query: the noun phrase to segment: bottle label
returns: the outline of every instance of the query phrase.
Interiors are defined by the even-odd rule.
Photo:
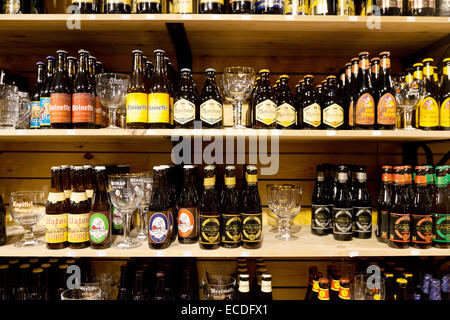
[[[65,201],[66,198],[65,197],[64,192],[49,192],[47,201],[52,204],[56,204],[56,203]]]
[[[271,293],[272,292],[272,288],[271,281],[265,281],[263,280],[261,284],[261,292],[267,293]]]
[[[390,93],[385,93],[380,99],[378,103],[377,110],[377,122],[378,124],[387,125],[395,125],[396,121],[396,100],[394,96]]]
[[[95,115],[94,110],[95,106],[94,95],[91,93],[74,93],[72,96],[72,123],[94,123],[95,118],[94,115]]]
[[[101,98],[97,97],[95,99],[96,106],[95,107],[95,124],[99,126],[103,126],[103,107],[101,104],[100,99]]]
[[[333,232],[334,234],[351,235],[352,233],[353,221],[352,212],[352,208],[333,208],[333,227],[334,225]]]
[[[353,101],[350,102],[349,111],[349,126],[352,127],[354,126],[353,111]]]
[[[224,180],[225,180],[225,184],[226,186],[230,186],[231,187],[236,185],[236,177],[225,177]]]
[[[356,124],[359,125],[373,125],[375,120],[375,105],[373,97],[368,93],[366,93],[359,97],[359,98],[356,105]]]
[[[149,213],[150,215],[148,226],[148,233],[152,243],[163,243],[167,238],[169,234],[169,223],[166,213],[157,212],[155,213]]]
[[[212,245],[220,243],[220,216],[200,215],[200,238],[199,242],[203,244]]]
[[[80,203],[80,202],[88,200],[88,198],[86,192],[72,192],[70,197],[70,201],[76,203]]]
[[[192,235],[196,236],[196,230],[197,224],[196,220],[197,214],[197,208],[181,208],[178,212],[178,217],[177,221],[178,225],[178,234],[179,236],[184,238],[188,238]]]
[[[114,207],[112,208],[113,224],[113,229],[118,230],[122,229],[123,225],[123,219],[119,211]]]
[[[127,123],[147,123],[148,111],[148,94],[144,93],[127,93],[127,103],[126,118]]]
[[[319,287],[319,292],[318,296],[319,300],[329,300],[329,289],[323,289]]]
[[[256,184],[257,182],[257,175],[248,175],[246,172],[246,180],[248,184]]]
[[[275,122],[277,118],[277,109],[276,104],[272,101],[268,99],[267,99],[257,105],[256,106],[256,120],[264,124],[269,125]]]
[[[263,0],[260,0],[256,1],[256,9],[273,8],[284,8],[284,1],[282,0],[269,0],[271,1]],[[203,0],[206,1],[208,0]]]
[[[345,300],[350,300],[350,289],[348,288],[340,287],[339,292],[339,298]]]
[[[179,14],[188,14],[193,13],[193,1],[191,0],[174,0],[174,13]]]
[[[40,100],[40,126],[43,127],[48,127],[51,125],[50,114],[50,110],[51,98],[49,97],[41,97]]]
[[[294,107],[291,105],[287,103],[283,103],[283,104],[277,107],[277,124],[279,124],[284,127],[288,127],[296,123],[296,117],[297,115]]]
[[[317,230],[328,230],[332,228],[332,221],[331,212],[329,207],[325,205],[314,205],[313,203],[311,213],[312,211],[312,220],[311,218],[312,229]]]
[[[247,293],[250,292],[250,286],[248,281],[240,281],[239,284],[239,292],[243,293]]]
[[[168,93],[149,93],[148,96],[148,123],[163,123],[170,124],[170,97]]]
[[[379,236],[380,237],[387,240],[388,238],[389,219],[389,215],[388,211],[382,210],[380,216],[380,220],[378,223],[379,227],[380,225],[380,230],[378,230]]]
[[[241,217],[242,221],[242,240],[245,242],[262,242],[262,213],[254,214],[242,213]]]
[[[68,214],[68,241],[72,243],[78,243],[85,242],[89,241],[89,213],[84,214]]]
[[[340,286],[340,281],[338,280],[332,279],[331,284],[331,290],[338,292],[339,292]]]
[[[213,125],[222,121],[223,113],[223,107],[220,103],[213,99],[210,99],[200,105],[200,117],[201,121],[208,123],[209,125]]]
[[[303,109],[303,121],[315,127],[318,127],[321,123],[321,109],[319,105],[320,104],[314,103]]]
[[[354,1],[350,0],[338,0],[338,9],[337,14],[343,16],[351,16],[355,15],[355,12]]]
[[[315,280],[313,280],[313,284],[312,291],[314,292],[318,292],[319,290],[319,282]]]
[[[412,214],[411,217],[412,232],[411,233],[411,239],[413,243],[419,243],[428,244],[432,242],[433,230],[433,224],[432,215],[416,215]]]
[[[67,230],[68,226],[68,213],[64,214],[59,214],[55,215],[51,214],[46,214],[45,219],[45,228],[46,226],[45,241],[48,243],[62,243],[67,242],[68,238],[68,234]]]
[[[435,214],[437,213],[433,214],[433,222],[434,236],[432,240],[435,242],[448,243],[450,243],[450,214]]]
[[[214,186],[215,184],[215,177],[211,177],[209,178],[204,178],[204,186],[207,187]]]
[[[224,4],[224,0],[200,0],[200,4],[205,4],[213,2],[214,3],[218,3],[223,5]]]
[[[448,98],[441,104],[440,117],[440,126],[442,127],[446,127],[446,128],[450,127],[450,98]]]
[[[389,240],[394,242],[398,242],[405,243],[410,242],[410,214],[404,214],[390,213],[390,225]]]
[[[72,118],[72,98],[71,94],[61,93],[52,93],[51,96],[50,113],[51,123],[71,123],[72,121],[71,116]]]
[[[323,112],[323,122],[327,125],[332,126],[330,127],[336,128],[340,127],[344,122],[344,111],[342,107],[337,104],[332,104],[324,109]]]
[[[40,101],[32,101],[31,113],[30,120],[30,128],[39,128],[40,126]]]
[[[120,4],[131,5],[131,0],[106,0],[106,3],[109,4]],[[90,2],[93,2],[93,0],[90,0]]]
[[[420,126],[425,127],[434,127],[439,125],[439,106],[435,99],[431,97],[427,97],[420,105],[419,117],[420,119]]]
[[[110,232],[110,228],[109,221],[107,217],[104,213],[93,213],[91,216],[89,223],[89,227],[90,239],[93,243],[98,244],[102,243],[103,242],[107,239]]]
[[[174,122],[180,124],[185,124],[195,119],[195,104],[185,99],[179,99],[174,105]]]
[[[372,231],[372,216],[371,207],[354,207],[353,209],[355,220],[355,229],[354,231],[358,233],[371,233]]]
[[[88,189],[86,190],[86,194],[88,198],[89,199],[91,199],[92,198],[94,194],[94,190],[92,189]]]
[[[223,232],[222,231],[221,241],[225,243],[239,243],[241,239],[241,216],[239,215],[234,215],[222,214]]]
[[[328,13],[328,4],[326,0],[313,0],[312,3],[312,13],[315,15],[324,15]]]
[[[72,0],[72,3],[81,3],[79,2],[84,3],[93,3],[94,0],[82,0],[84,1],[76,0]],[[108,3],[110,0],[107,0]]]

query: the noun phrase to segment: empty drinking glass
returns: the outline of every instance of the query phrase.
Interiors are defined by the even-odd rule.
[[[147,215],[148,209],[150,202],[152,191],[153,181],[152,172],[143,172],[138,174],[143,184],[143,196],[139,205],[139,228],[137,236],[138,239],[143,241],[147,239],[146,217]]]
[[[0,85],[0,129],[14,129],[18,123],[23,122],[26,118],[30,116],[31,112],[31,108],[25,111],[21,108],[19,92],[17,86],[5,85]]]

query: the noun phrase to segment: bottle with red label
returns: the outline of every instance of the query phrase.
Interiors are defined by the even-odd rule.
[[[389,233],[388,246],[395,248],[408,248],[410,241],[410,213],[408,209],[408,204],[405,197],[405,193],[403,189],[402,181],[405,177],[402,175],[403,169],[397,165],[394,169],[394,181],[393,188],[392,203],[389,214],[390,219],[389,222]]]
[[[57,65],[55,74],[53,79],[51,91],[50,113],[51,125],[52,128],[71,128],[72,124],[72,95],[67,72],[65,68],[67,55],[67,52],[63,50],[57,50]]]
[[[338,295],[339,300],[349,300],[351,299],[350,288],[350,280],[347,278],[341,278],[339,284],[339,297]]]
[[[369,71],[370,65],[368,57],[370,53],[366,52],[361,52],[359,55],[359,69],[356,81],[353,103],[353,109],[354,129],[373,129],[375,122],[375,103],[373,86]]]
[[[72,122],[74,128],[81,128],[90,129],[95,128],[95,102],[94,89],[90,80],[88,65],[89,52],[85,50],[79,50],[79,60],[77,73],[75,78],[72,99]]]
[[[381,63],[380,62],[381,70],[380,75],[377,82],[376,86],[377,90],[377,99],[378,101],[376,111],[376,125],[377,129],[386,130],[394,130],[396,122],[396,108],[397,108],[395,96],[395,90],[391,76],[390,55],[391,54],[387,51],[380,53]]]
[[[319,283],[318,300],[323,301],[328,301],[330,300],[329,291],[329,280],[326,278],[321,278],[320,280],[319,278]]]
[[[437,130],[439,127],[439,104],[438,91],[439,89],[437,84],[434,80],[434,69],[431,64],[435,61],[431,58],[427,58],[423,60],[423,77],[424,85],[423,83],[424,92],[423,97],[418,107],[419,111],[419,128],[423,130]]]
[[[300,106],[298,113],[299,117],[298,123],[302,129],[320,129],[322,122],[322,109],[320,105],[321,100],[320,95],[316,88],[314,86],[314,77],[311,75],[307,75],[304,77],[305,85],[305,89],[304,89]]]
[[[177,206],[178,216],[177,214],[178,236],[178,242],[182,244],[190,244],[198,242],[199,232],[199,216],[198,205],[199,197],[195,182],[195,173],[196,167],[189,165],[185,165],[183,169],[184,171],[184,179],[183,188],[178,200]]]
[[[427,168],[423,166],[417,166],[415,169],[415,184],[416,188],[411,211],[411,240],[414,247],[423,249],[430,248],[432,243],[433,228],[432,213],[432,203],[430,195],[430,192],[428,192],[426,172]]]
[[[323,278],[322,277],[322,273],[320,272],[315,272],[313,275],[313,279],[312,292],[311,301],[316,301],[318,300],[319,286],[319,279]]]

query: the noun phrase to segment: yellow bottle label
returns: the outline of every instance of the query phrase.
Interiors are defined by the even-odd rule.
[[[439,105],[434,98],[430,97],[428,97],[420,104],[419,119],[419,123],[421,127],[434,127],[439,125]]]
[[[440,117],[440,126],[443,127],[450,127],[450,98],[448,98],[441,104]]]
[[[344,123],[344,111],[342,107],[337,104],[332,104],[324,109],[323,112],[323,122],[328,125],[334,128],[336,128],[340,126]]]
[[[188,14],[193,13],[193,0],[174,0],[173,4],[174,8],[174,13],[181,14]]]
[[[48,243],[62,243],[68,241],[68,234],[67,230],[68,226],[68,213],[64,214],[55,215],[47,214],[45,217],[45,228],[46,226],[45,241]]]
[[[447,64],[445,67],[444,65],[443,72],[444,75],[449,75],[449,68],[450,68]]]
[[[170,97],[168,93],[150,93],[148,96],[148,123],[165,123],[170,124]]]
[[[353,0],[338,0],[338,8],[337,15],[346,16],[351,16],[355,15],[355,11],[354,2]]]
[[[249,183],[253,184],[257,183],[257,175],[247,175],[246,173],[246,177],[247,183]]]
[[[275,122],[277,117],[277,109],[276,104],[272,101],[268,99],[256,105],[256,120],[267,125],[269,125]]]
[[[303,121],[315,127],[318,127],[321,123],[321,110],[320,106],[316,103],[313,103],[303,109]]]
[[[84,214],[68,214],[68,241],[74,243],[79,243],[89,241],[89,213]]]
[[[210,177],[212,178],[204,178],[204,186],[214,186],[215,184],[215,177]]]
[[[236,178],[234,177],[225,177],[225,185],[228,186],[232,186],[236,185]]]
[[[279,124],[284,127],[287,127],[291,125],[296,123],[296,116],[297,114],[295,108],[291,105],[287,103],[283,103],[283,104],[277,107],[277,124]]]
[[[309,0],[299,0],[298,9],[298,14],[309,15],[310,15],[310,9]]]
[[[147,105],[148,101],[148,95],[145,93],[127,93],[126,116],[126,123],[147,123],[148,109]]]
[[[406,83],[412,83],[413,79],[413,75],[409,74],[408,74],[405,79]]]

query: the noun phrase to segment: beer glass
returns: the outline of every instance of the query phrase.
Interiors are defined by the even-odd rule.
[[[381,276],[377,276],[373,274],[360,274],[355,277],[353,291],[353,300],[385,300],[385,281]]]
[[[33,228],[36,223],[44,217],[46,210],[46,199],[44,191],[21,191],[19,192],[11,192],[9,209],[11,216],[15,222],[23,226],[25,232],[21,240],[15,243],[15,247],[26,247],[39,245],[43,243],[42,241],[36,238],[33,232]]]
[[[278,185],[270,184],[266,186],[266,194],[267,204],[269,208],[277,217],[277,223],[268,231],[275,233],[279,233],[282,231],[282,227],[281,220],[280,220],[275,212],[275,210],[273,198],[273,189],[278,187]]]
[[[248,98],[251,93],[255,79],[255,73],[253,68],[247,67],[230,67],[225,69],[222,78],[222,82],[223,90],[228,99],[232,100],[233,110],[233,128],[245,128],[242,122],[242,113],[243,105],[244,101]]]
[[[302,192],[302,188],[297,187],[290,185],[284,185],[274,191],[275,206],[279,214],[279,218],[281,219],[283,227],[282,228],[282,233],[276,236],[277,239],[282,240],[293,240],[299,238],[291,233],[291,228],[290,221],[299,213],[301,208]]]
[[[206,300],[233,300],[235,294],[236,284],[236,280],[234,277],[227,275],[207,275],[207,279],[202,279],[202,285],[204,296]]]
[[[130,77],[128,75],[116,73],[104,73],[96,75],[96,86],[97,96],[99,97],[100,103],[108,108],[109,117],[109,121],[110,125],[106,128],[112,128],[116,129],[120,127],[117,126],[118,121],[117,117],[117,113],[118,109],[123,109],[126,104],[126,97],[129,80]]]
[[[99,283],[84,283],[78,288],[74,288],[66,290],[61,293],[61,300],[102,300],[101,295],[102,291]]]
[[[153,181],[152,172],[141,172],[143,173],[138,173],[138,175],[142,181],[143,187],[143,195],[141,201],[139,205],[139,228],[137,236],[137,239],[142,240],[147,240],[147,236],[146,219],[147,214],[152,192]]]
[[[24,111],[21,115],[21,109],[19,92],[17,86],[5,85],[0,85],[0,129],[14,129],[17,124],[23,122],[26,118],[30,116],[31,112],[31,108]]]
[[[20,121],[18,121],[16,125],[16,129],[25,129],[29,128],[30,124],[31,108],[31,103],[29,93],[20,91],[19,94],[19,114],[25,115],[21,117],[20,116]]]
[[[413,81],[409,82],[405,81],[405,77],[400,77],[394,80],[394,84],[396,92],[395,99],[396,97],[398,108],[400,109],[400,113],[403,113],[404,121],[402,130],[416,130],[412,125],[412,116],[413,112],[420,104],[423,97],[424,87],[423,80],[414,79]]]

